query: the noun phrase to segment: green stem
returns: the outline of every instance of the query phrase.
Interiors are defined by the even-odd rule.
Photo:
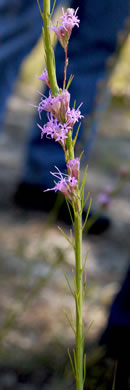
[[[66,140],[67,152],[65,158],[66,162],[69,160],[74,158],[74,150],[72,138],[72,131],[69,131],[68,134],[68,136]]]
[[[75,249],[76,271],[76,323],[76,359],[77,367],[76,386],[76,390],[83,390],[83,336],[83,280],[82,259],[82,219],[81,202],[79,199],[77,202],[77,207],[75,213],[75,220],[74,224],[75,230]]]
[[[77,200],[72,203],[74,211],[74,217],[75,239],[75,250],[76,272],[76,289],[75,293],[76,305],[76,390],[83,390],[83,281],[82,258],[82,216],[81,203],[79,191],[78,192]],[[44,28],[44,41],[46,57],[46,63],[52,95],[55,96],[59,93],[59,89],[56,78],[55,63],[54,51],[51,43],[50,30],[50,0],[43,0],[43,6],[44,12],[43,16]],[[70,130],[66,143],[67,149],[65,159],[66,157],[66,162],[70,159],[74,159],[74,147],[72,139],[72,133]],[[65,88],[66,79],[67,59],[67,49],[66,52],[66,58],[64,74],[64,83],[63,87]]]
[[[50,0],[43,0],[43,6],[44,12],[43,16],[44,28],[44,41],[46,57],[46,63],[51,90],[53,96],[57,95],[59,92],[59,88],[57,83],[55,67],[55,62],[54,51],[51,43],[50,28]]]

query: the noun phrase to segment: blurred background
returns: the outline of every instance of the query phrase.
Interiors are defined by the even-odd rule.
[[[48,216],[44,213],[22,210],[14,205],[12,199],[18,184],[24,160],[24,152],[29,130],[34,120],[35,109],[28,104],[37,104],[38,98],[37,90],[41,90],[41,82],[34,75],[40,75],[44,66],[44,55],[42,39],[41,37],[29,56],[25,59],[11,95],[8,99],[3,131],[0,135],[0,297],[0,390],[21,390],[56,389],[75,388],[67,354],[67,348],[73,349],[74,343],[73,335],[65,317],[64,310],[74,312],[74,302],[65,280],[63,270],[67,273],[68,277],[72,282],[72,268],[74,268],[74,255],[68,244],[57,228],[56,224],[48,224]],[[83,254],[89,247],[89,253],[86,267],[87,275],[87,289],[84,310],[84,319],[87,327],[94,321],[87,335],[85,348],[87,353],[87,378],[86,389],[94,389],[107,390],[112,388],[112,382],[114,375],[115,360],[110,356],[105,357],[105,352],[99,344],[99,339],[107,324],[110,308],[114,298],[120,288],[129,264],[130,228],[130,207],[129,203],[130,191],[129,180],[124,186],[105,211],[111,222],[110,227],[105,233],[99,236],[85,235],[83,243]],[[128,26],[118,38],[118,49],[107,65],[107,80],[99,86],[93,120],[98,114],[99,130],[94,149],[89,160],[89,164],[86,188],[92,195],[94,207],[98,207],[97,196],[107,186],[115,186],[119,178],[121,165],[130,168],[130,36]],[[106,108],[98,113],[97,107],[104,94],[104,86],[109,90],[109,102]],[[68,233],[68,228],[63,225],[65,232]]]

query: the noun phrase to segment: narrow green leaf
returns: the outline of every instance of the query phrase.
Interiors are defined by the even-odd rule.
[[[54,0],[52,10],[50,15],[50,19],[51,19],[55,8],[56,0]]]
[[[73,244],[67,236],[62,229],[58,226],[59,231],[60,231],[69,243],[73,248]]]
[[[80,191],[82,191],[82,187],[86,186],[85,185],[87,175],[88,165],[88,163],[85,168],[82,180],[81,184]]]
[[[83,150],[80,154],[79,158],[81,161],[82,156],[84,152]]]
[[[74,100],[73,108],[75,109],[76,104],[76,100]]]
[[[86,376],[86,354],[84,354],[84,363],[83,376],[83,384],[85,384]]]
[[[78,300],[79,296],[80,295],[76,293],[75,296],[76,306],[78,318],[79,321],[80,315],[79,304]]]
[[[43,13],[42,13],[39,0],[37,0],[38,7],[40,12],[40,14],[43,20]]]
[[[65,278],[70,291],[73,296],[74,296],[74,293],[72,289],[68,278],[65,272],[63,270],[64,276]]]
[[[76,375],[74,365],[72,359],[69,349],[67,350],[70,361],[70,362],[72,369],[72,371],[75,378]]]
[[[87,276],[85,271],[84,275],[84,279],[83,288],[83,300],[84,300],[86,289],[86,282]]]
[[[84,262],[83,267],[83,273],[86,265],[89,249],[90,248],[88,248],[86,253]]]
[[[74,270],[72,268],[73,282],[74,280],[75,291],[77,291],[77,287],[75,275]]]
[[[70,309],[71,320],[74,327],[75,329],[75,323],[72,311]]]
[[[74,249],[75,247],[73,236],[72,229],[70,229],[70,235],[71,241],[73,244]]]
[[[83,205],[83,210],[85,206],[90,195],[90,192],[88,192],[84,202]]]
[[[80,121],[78,128],[76,132],[76,134],[73,141],[73,146],[75,146],[75,142],[76,143],[79,132],[81,126],[81,122]]]
[[[84,202],[84,189],[87,177],[87,173],[88,165],[86,165],[83,176],[80,188],[80,193],[82,200],[82,205]]]
[[[73,81],[74,75],[70,75],[66,88],[68,90],[72,81]]]
[[[71,320],[68,315],[66,311],[64,311],[65,315],[69,325],[71,328],[74,334],[75,335],[76,335],[76,331],[73,325]]]
[[[99,214],[94,214],[96,215],[92,215],[87,222],[85,229],[85,232],[88,232],[92,225],[95,223],[99,216]]]
[[[92,198],[90,198],[88,209],[86,215],[85,220],[83,226],[82,230],[83,228],[83,231],[87,222],[88,217],[90,210],[92,202]]]
[[[81,203],[82,211],[83,213],[83,207],[84,209],[83,205],[84,201],[84,187],[82,190],[81,199]]]
[[[74,225],[74,221],[72,215],[70,206],[67,198],[65,196],[65,198],[67,205],[70,216],[72,224],[73,225]]]
[[[94,323],[94,320],[93,320],[88,327],[86,333],[86,337],[87,335]]]
[[[74,363],[76,375],[77,379],[78,377],[78,370],[76,357],[76,353],[74,349],[73,350],[74,359]]]

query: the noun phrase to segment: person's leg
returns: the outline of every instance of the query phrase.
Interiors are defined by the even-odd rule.
[[[21,64],[24,58],[32,49],[40,36],[42,23],[37,4],[36,0],[28,0],[30,1],[22,0],[5,0],[4,2],[0,2],[0,97],[1,101],[0,108],[0,130],[3,125],[6,106],[7,100],[12,91],[13,86],[15,81],[16,81]]]

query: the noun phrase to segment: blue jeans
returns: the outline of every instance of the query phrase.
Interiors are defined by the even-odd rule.
[[[87,117],[93,110],[97,89],[98,81],[104,79],[106,62],[108,58],[115,51],[116,45],[117,34],[123,27],[124,22],[129,13],[129,0],[110,0],[107,2],[104,0],[84,0],[78,11],[78,15],[81,21],[79,29],[75,27],[72,33],[69,46],[69,64],[67,78],[71,72],[75,76],[70,88],[71,96],[71,106],[76,98],[76,107],[83,101],[82,114]],[[40,36],[42,23],[36,0],[0,0],[0,94],[1,98],[0,115],[0,125],[2,126],[6,103],[18,74],[20,66],[24,58],[31,50]],[[28,183],[46,187],[50,185],[51,177],[49,171],[53,169],[54,165],[57,165],[61,171],[65,168],[64,156],[61,147],[53,141],[49,141],[45,138],[41,140],[39,129],[35,123],[40,122],[37,114],[35,119],[33,128],[31,130],[26,151],[26,157],[21,180]],[[64,57],[64,52],[59,43],[56,48],[56,57],[58,84],[62,86],[63,79]],[[95,137],[97,123],[93,124],[91,134],[91,142]],[[70,5],[74,8],[78,7],[80,1],[76,0],[72,0]],[[44,113],[43,122],[47,120]],[[82,137],[83,129],[83,125],[80,134]],[[43,1],[40,1],[42,7]],[[58,0],[57,5],[61,2]]]

